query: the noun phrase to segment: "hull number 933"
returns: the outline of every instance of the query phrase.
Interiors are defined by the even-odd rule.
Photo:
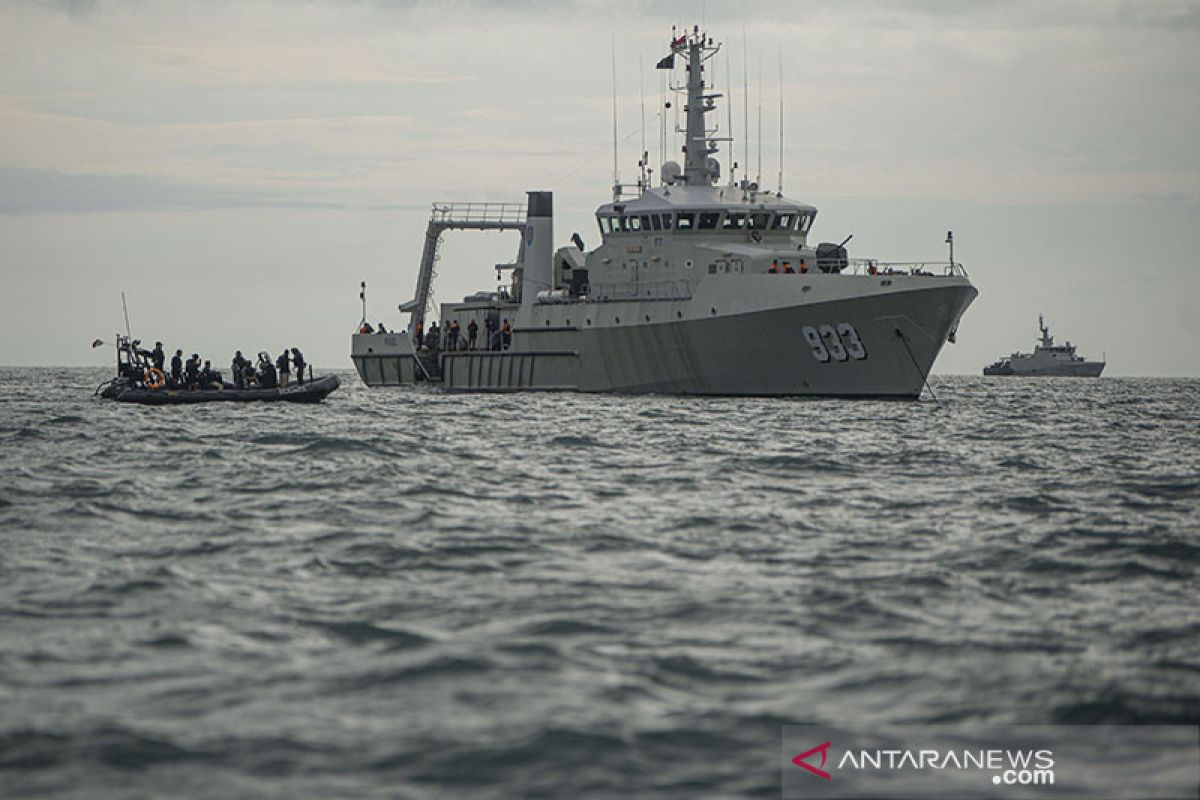
[[[866,359],[867,351],[854,326],[845,322],[834,325],[826,324],[815,326],[804,326],[802,331],[814,357],[818,362],[825,363],[832,361],[844,362],[849,359],[858,360]]]

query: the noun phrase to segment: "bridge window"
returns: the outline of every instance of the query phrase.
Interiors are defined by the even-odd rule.
[[[665,213],[661,215],[662,225],[662,230],[670,230],[672,227],[672,213]]]
[[[692,212],[679,212],[676,216],[676,229],[683,231],[695,229],[695,214]]]
[[[605,235],[613,233],[616,229],[615,222],[615,218],[608,216],[598,217],[598,221],[600,225],[601,233]]]
[[[653,231],[657,231],[661,230],[661,224],[660,215],[654,214],[655,215],[643,216],[643,229],[652,229]]]
[[[798,231],[801,233],[807,233],[810,228],[813,221],[813,215],[809,214],[804,214],[799,217]]]
[[[771,213],[752,213],[749,218],[749,229],[761,231],[768,228],[771,216]]]
[[[720,216],[720,212],[702,212],[699,216],[699,229],[708,230],[716,229]]]
[[[776,214],[772,230],[783,231],[789,231],[793,229],[797,217],[792,213],[787,212]]]
[[[740,230],[744,228],[746,224],[746,215],[743,213],[728,212],[723,220],[722,227],[723,230]]]
[[[631,232],[639,232],[641,229],[641,218],[634,216],[624,218],[628,224],[628,230]]]

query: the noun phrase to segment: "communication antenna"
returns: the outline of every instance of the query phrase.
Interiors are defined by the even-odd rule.
[[[360,285],[360,299],[362,302],[362,320],[360,326],[366,322],[367,315],[366,300],[366,282],[362,281]]]
[[[750,165],[749,150],[750,144],[748,106],[749,99],[748,82],[748,51],[745,27],[743,24],[743,105],[744,157],[743,161],[745,174],[748,179]]]
[[[758,101],[757,136],[757,156],[756,183],[761,183],[762,169],[762,62],[760,57],[759,62],[757,96]]]
[[[658,162],[660,169],[666,157],[666,152],[667,148],[666,143],[667,136],[666,119],[666,87],[668,79],[665,75],[659,74],[660,89],[659,116],[660,121],[659,142]]]
[[[639,179],[642,192],[648,187],[646,172],[647,168],[648,154],[646,148],[646,126],[644,80],[644,55],[639,54],[639,85],[641,121],[641,155],[639,159],[640,174]]]
[[[618,152],[617,89],[617,78],[615,48],[615,33],[611,36],[610,47],[612,70],[612,126],[613,148],[613,183],[614,201],[619,199],[620,186]]]
[[[726,66],[726,100],[728,124],[728,130],[730,157],[731,164],[730,173],[730,186],[736,185],[736,169],[737,163],[734,159],[735,157],[733,127],[733,103],[731,95],[732,83],[731,78],[730,57],[730,53],[727,49],[725,58]]]
[[[131,331],[127,306],[125,293],[123,290],[121,294],[124,317],[127,333],[127,338],[131,338]]]
[[[777,195],[782,197],[784,166],[784,109],[783,86],[782,51],[780,47],[779,52],[779,161],[778,190]]]

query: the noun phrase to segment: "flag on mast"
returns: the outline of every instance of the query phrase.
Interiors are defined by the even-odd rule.
[[[656,69],[674,69],[674,63],[675,55],[673,52],[656,63]]]

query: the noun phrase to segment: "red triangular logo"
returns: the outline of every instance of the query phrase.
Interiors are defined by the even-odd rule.
[[[805,760],[819,752],[821,757],[820,763],[820,767],[824,767],[826,763],[828,749],[832,743],[828,741],[796,756],[792,759],[792,763],[807,770],[813,774],[826,780],[831,780],[831,774],[821,769],[813,766],[807,763]]]

